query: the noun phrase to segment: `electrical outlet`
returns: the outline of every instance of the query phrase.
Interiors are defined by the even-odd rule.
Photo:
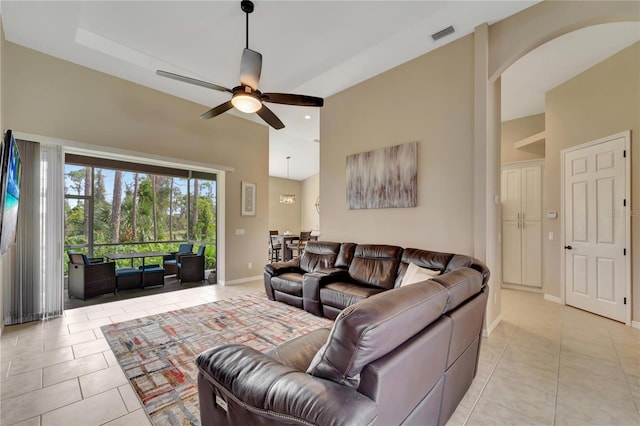
[[[549,232],[548,235],[548,239],[550,240],[554,240],[554,234],[553,232]]]
[[[252,262],[248,262],[248,269],[252,269]]]

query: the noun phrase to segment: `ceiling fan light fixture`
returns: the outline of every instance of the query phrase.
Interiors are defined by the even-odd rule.
[[[237,109],[242,112],[247,113],[252,113],[256,112],[261,109],[262,105],[261,101],[255,94],[242,92],[234,95],[231,100],[232,105]]]

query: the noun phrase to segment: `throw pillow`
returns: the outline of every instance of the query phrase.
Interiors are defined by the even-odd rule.
[[[411,262],[408,266],[402,281],[400,287],[411,284],[426,280],[439,275],[441,271],[418,267],[415,263]]]

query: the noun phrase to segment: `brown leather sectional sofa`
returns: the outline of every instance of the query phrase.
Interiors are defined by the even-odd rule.
[[[304,255],[287,263],[267,265],[265,269],[265,286],[269,297],[333,318],[344,304],[331,329],[320,329],[261,353],[243,345],[227,345],[208,350],[198,356],[201,421],[203,425],[237,424],[268,425],[272,424],[357,425],[442,425],[446,423],[469,387],[476,372],[485,310],[487,301],[489,271],[481,262],[466,256],[379,245],[359,245],[321,242],[308,245]],[[440,276],[398,288],[410,262],[443,272]]]
[[[409,263],[414,263],[419,267],[440,271],[442,277],[458,268],[467,267],[481,272],[485,285],[488,279],[488,270],[485,265],[469,256],[387,245],[323,242],[310,242],[302,256],[286,262],[267,264],[264,269],[264,284],[268,299],[277,300],[301,308],[316,315],[334,319],[344,308],[371,296],[400,286]]]

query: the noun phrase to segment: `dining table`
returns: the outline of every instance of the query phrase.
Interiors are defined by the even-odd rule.
[[[133,260],[137,258],[142,258],[142,265],[144,268],[145,259],[149,257],[162,257],[171,254],[167,252],[157,251],[149,251],[147,252],[137,252],[123,253],[107,254],[104,256],[108,259],[113,260],[131,259],[131,267],[133,267]]]
[[[288,245],[289,242],[295,241],[300,239],[300,234],[281,234],[279,235],[273,235],[272,238],[276,239],[282,248],[282,260],[285,261],[291,260],[293,257],[293,251]]]

